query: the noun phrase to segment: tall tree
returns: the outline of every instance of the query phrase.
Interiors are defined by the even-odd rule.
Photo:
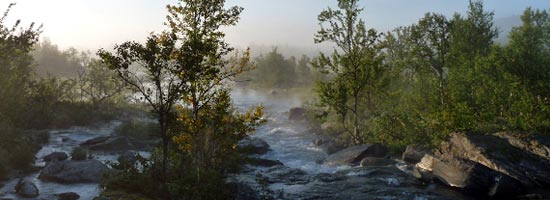
[[[321,103],[337,113],[346,132],[352,142],[357,144],[364,142],[364,128],[360,123],[364,117],[366,112],[361,105],[363,99],[367,99],[365,103],[367,108],[372,111],[374,107],[373,99],[377,88],[377,84],[383,74],[384,70],[380,53],[380,49],[377,42],[380,35],[373,29],[367,30],[364,22],[359,16],[363,9],[359,8],[358,0],[339,0],[337,11],[329,8],[321,12],[318,17],[321,28],[315,36],[315,43],[331,42],[335,44],[334,51],[330,57],[322,53],[317,58],[313,60],[312,65],[324,73],[328,73],[334,76],[331,80],[319,83],[318,91]]]

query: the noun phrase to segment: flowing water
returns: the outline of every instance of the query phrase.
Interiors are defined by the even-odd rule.
[[[263,103],[268,122],[257,130],[252,137],[263,139],[270,145],[271,151],[258,157],[271,160],[278,160],[283,163],[285,167],[258,167],[248,166],[244,172],[230,178],[248,185],[261,195],[284,199],[419,199],[467,199],[456,192],[433,185],[419,185],[408,175],[394,168],[390,169],[370,169],[366,171],[361,168],[354,168],[347,166],[326,166],[321,163],[329,155],[321,149],[315,146],[312,142],[316,137],[315,133],[310,132],[305,125],[288,122],[288,112],[290,108],[302,105],[300,98],[285,94],[274,95],[264,92],[259,92],[254,90],[234,89],[232,93],[232,97],[238,110],[243,111]],[[66,130],[50,130],[50,141],[37,154],[36,165],[41,166],[45,164],[41,158],[45,155],[57,151],[70,152],[82,142],[95,137],[112,135],[114,128],[121,123],[116,121],[96,128],[77,127]],[[40,190],[40,199],[53,199],[55,194],[66,192],[74,192],[79,194],[81,199],[88,200],[99,195],[98,184],[61,184],[49,182],[44,182],[38,179],[38,172],[24,176],[34,182]],[[18,179],[7,181],[4,187],[0,189],[0,199],[24,199],[14,194],[14,187]],[[95,153],[94,158],[104,162],[117,160],[118,154],[99,154]],[[144,155],[148,152],[139,152]]]

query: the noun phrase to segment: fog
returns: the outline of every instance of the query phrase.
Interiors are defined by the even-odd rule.
[[[8,17],[7,22],[11,24],[18,19],[23,19],[22,24],[33,22],[44,25],[42,38],[48,38],[61,49],[72,47],[81,50],[89,50],[93,52],[100,48],[110,48],[115,44],[130,40],[142,41],[151,32],[158,32],[167,28],[163,25],[167,13],[164,7],[177,1],[120,0],[116,1],[102,0],[95,1],[73,0],[44,1],[38,0],[0,0],[0,8],[6,8],[9,3],[13,2],[17,3]],[[310,55],[319,50],[329,48],[329,45],[314,45],[313,37],[318,29],[317,16],[320,11],[330,6],[335,7],[335,1],[323,0],[305,0],[297,1],[289,0],[267,1],[239,0],[228,0],[226,6],[237,5],[243,7],[244,11],[237,26],[226,28],[227,41],[237,47],[243,49],[249,46],[254,47],[268,47],[261,52],[268,52],[272,46],[279,46],[282,53],[288,55],[297,52]],[[452,1],[426,0],[417,1],[401,0],[393,1],[368,0],[360,2],[364,9],[362,16],[368,26],[375,28],[380,31],[387,31],[399,26],[409,25],[415,22],[427,12],[436,12],[450,16],[455,12],[464,13],[467,8],[468,1]],[[536,8],[550,8],[550,1],[541,1],[489,0],[485,2],[487,9],[495,11],[495,19],[521,15],[523,9],[529,6]]]

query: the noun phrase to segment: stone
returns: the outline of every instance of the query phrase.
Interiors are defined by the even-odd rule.
[[[39,190],[38,188],[33,182],[21,179],[18,182],[15,187],[16,194],[26,198],[33,198],[39,196]]]
[[[134,164],[137,160],[137,154],[133,152],[129,151],[126,151],[119,156],[117,160],[119,163]]]
[[[360,164],[361,160],[367,157],[384,157],[388,154],[388,149],[386,146],[378,144],[366,144],[364,145],[358,145],[346,148],[331,155],[325,159],[324,164],[329,166],[346,165],[356,165]]]
[[[69,156],[64,152],[53,152],[43,157],[43,159],[45,162],[49,162],[53,160],[62,161],[68,159]]]
[[[268,143],[261,139],[257,138],[253,138],[247,137],[237,143],[237,148],[238,148],[240,152],[250,154],[264,154],[268,152],[270,147]]]
[[[56,195],[58,198],[58,200],[76,200],[80,199],[80,195],[76,194],[78,193],[71,192],[68,192],[64,193],[56,194]]]
[[[280,165],[284,165],[283,163],[278,160],[272,160],[259,158],[249,157],[251,158],[247,158],[248,163],[255,166],[259,166],[270,167]]]
[[[134,150],[138,150],[138,147],[134,146],[132,142],[126,137],[111,137],[106,140],[102,142],[86,146],[91,150],[96,151],[123,151]]]
[[[408,145],[402,155],[402,160],[406,163],[411,164],[415,164],[421,161],[421,160],[424,156],[425,152],[425,150],[419,147],[412,145]]]
[[[305,120],[305,116],[307,111],[305,108],[297,107],[293,107],[295,108],[291,108],[289,114],[289,118],[287,118],[291,121],[300,121]]]
[[[361,167],[376,166],[384,166],[395,165],[397,162],[394,160],[383,158],[371,157],[367,157],[361,160],[360,165]]]
[[[38,178],[45,181],[49,181],[63,183],[98,183],[101,179],[102,175],[108,171],[108,167],[100,161],[94,160],[77,161],[71,160],[66,160],[64,161],[53,161],[48,163],[40,173]]]
[[[79,145],[81,146],[88,146],[97,144],[102,143],[106,141],[111,138],[113,137],[111,136],[99,136],[101,137],[97,137],[92,139],[87,140],[84,142]]]

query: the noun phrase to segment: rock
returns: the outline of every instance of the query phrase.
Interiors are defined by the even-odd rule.
[[[91,139],[90,139],[80,144],[80,146],[88,146],[97,144],[102,143],[106,141],[111,138],[113,137],[109,136],[100,136],[102,137],[98,137]]]
[[[324,150],[328,155],[333,154],[339,151],[344,149],[345,147],[345,146],[341,144],[334,141],[329,141],[319,146],[322,150]]]
[[[106,140],[102,142],[90,145],[88,145],[89,150],[100,151],[123,151],[134,150],[138,150],[138,148],[132,144],[132,142],[126,137],[111,137]]]
[[[257,191],[253,189],[250,185],[244,183],[238,182],[228,182],[228,187],[231,192],[233,198],[231,199],[240,200],[260,200],[262,199],[259,195]]]
[[[38,178],[45,181],[50,181],[62,183],[87,183],[89,182],[98,183],[104,173],[108,172],[108,167],[104,164],[99,161],[95,160],[76,161],[72,160],[66,160],[64,161],[55,161],[49,162],[41,172]]]
[[[410,164],[415,164],[421,161],[422,158],[424,157],[425,151],[424,149],[411,145],[408,145],[402,155],[402,160],[407,163]]]
[[[337,173],[331,174],[333,173],[320,173],[315,176],[314,179],[318,180],[322,182],[331,182],[342,181],[347,179],[347,176],[343,174]]]
[[[483,165],[493,170],[509,176],[519,181],[528,188],[535,187],[545,188],[550,187],[550,160],[545,159],[528,151],[525,151],[510,144],[508,140],[492,135],[461,133],[452,133],[448,142],[444,142],[441,147],[439,153],[441,155],[448,155],[473,161]]]
[[[53,160],[62,161],[67,159],[68,157],[67,153],[63,152],[53,152],[43,157],[43,159],[45,162],[49,162]]]
[[[137,160],[137,154],[133,152],[129,151],[126,151],[119,156],[117,160],[119,163],[134,164]]]
[[[522,150],[533,154],[541,157],[547,160],[550,160],[550,137],[546,137],[538,135],[522,134],[513,133],[505,132],[501,132],[493,135],[507,140],[509,144]]]
[[[305,184],[309,182],[309,177],[306,172],[300,169],[290,168],[285,166],[279,165],[270,168],[266,170],[261,174],[265,179],[268,183],[283,183],[289,185],[301,184]]]
[[[267,159],[257,158],[249,157],[251,158],[247,158],[248,163],[255,166],[259,166],[270,167],[278,165],[284,165],[283,163],[278,160],[271,160]]]
[[[360,164],[361,159],[368,157],[384,157],[387,155],[388,149],[386,146],[377,144],[366,144],[364,145],[358,145],[347,148],[331,155],[325,159],[324,164],[331,166],[342,165],[355,165]]]
[[[268,152],[269,150],[269,144],[263,140],[258,138],[252,138],[248,137],[238,142],[237,146],[240,152],[251,154],[264,154]]]
[[[56,194],[56,195],[58,198],[58,200],[78,200],[80,197],[81,196],[76,193],[72,192],[66,192],[68,193],[64,193]]]
[[[32,182],[26,180],[20,179],[18,183],[16,184],[15,188],[16,194],[17,194],[23,197],[29,198],[33,198],[38,196],[39,194],[39,190],[37,186]]]
[[[312,140],[313,145],[318,146],[320,146],[328,142],[328,141],[324,139],[317,138]]]
[[[360,163],[361,168],[362,167],[375,166],[382,166],[395,165],[397,162],[393,160],[384,158],[371,157],[367,157],[363,159],[362,159]]]
[[[272,96],[275,96],[279,93],[275,90],[272,90],[269,92]]]
[[[293,107],[295,108],[291,108],[289,114],[289,120],[292,121],[301,121],[305,119],[305,115],[307,111],[305,108],[297,107]]]

